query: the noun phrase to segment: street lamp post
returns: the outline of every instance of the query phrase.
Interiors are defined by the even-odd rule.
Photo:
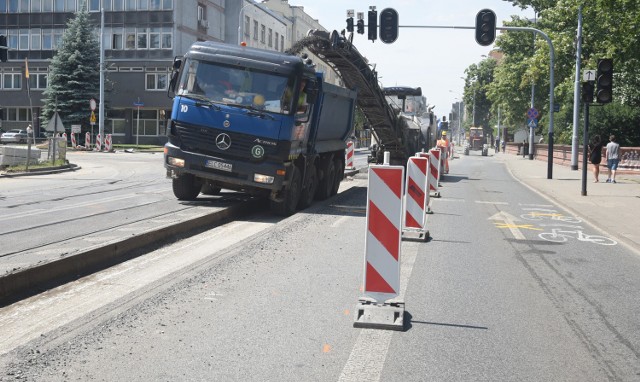
[[[250,7],[248,6],[257,5],[251,0],[250,1],[250,3],[245,5],[241,8],[239,12],[238,23],[238,44],[241,44],[242,40],[242,34],[243,36],[242,27],[243,23],[242,20],[244,13],[245,8]]]

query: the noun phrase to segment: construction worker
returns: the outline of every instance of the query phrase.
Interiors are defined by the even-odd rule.
[[[443,131],[442,134],[441,138],[437,142],[437,147],[440,149],[441,153],[441,160],[444,165],[444,174],[448,174],[449,170],[449,165],[448,161],[450,145],[448,140],[447,137],[447,131]]]

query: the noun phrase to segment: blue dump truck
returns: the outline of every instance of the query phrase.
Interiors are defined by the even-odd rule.
[[[173,107],[167,130],[168,140],[164,149],[164,164],[172,183],[174,195],[180,200],[195,200],[200,193],[214,195],[224,188],[267,197],[272,211],[277,214],[287,216],[309,206],[314,199],[322,200],[336,194],[344,173],[346,140],[352,135],[356,95],[355,91],[325,83],[322,73],[316,73],[312,62],[306,58],[288,54],[213,42],[195,42],[183,58],[175,58],[169,90],[173,97]]]

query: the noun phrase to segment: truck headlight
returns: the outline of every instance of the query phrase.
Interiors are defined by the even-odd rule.
[[[274,178],[275,177],[271,176],[260,174],[255,173],[254,176],[254,181],[258,183],[271,184],[275,183],[274,182]]]
[[[181,167],[182,169],[185,165],[185,163],[184,159],[177,158],[173,157],[168,157],[167,160],[168,164],[177,167]]]

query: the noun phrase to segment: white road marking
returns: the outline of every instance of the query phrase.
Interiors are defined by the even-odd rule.
[[[503,211],[501,211],[488,218],[488,220],[493,220],[504,221],[505,225],[507,225],[513,236],[518,240],[524,240],[527,238],[520,231],[516,226],[516,222],[521,220],[508,213]]]
[[[478,201],[477,199],[476,203],[481,204],[490,204],[503,205],[507,205],[510,203],[506,202],[490,201]]]

